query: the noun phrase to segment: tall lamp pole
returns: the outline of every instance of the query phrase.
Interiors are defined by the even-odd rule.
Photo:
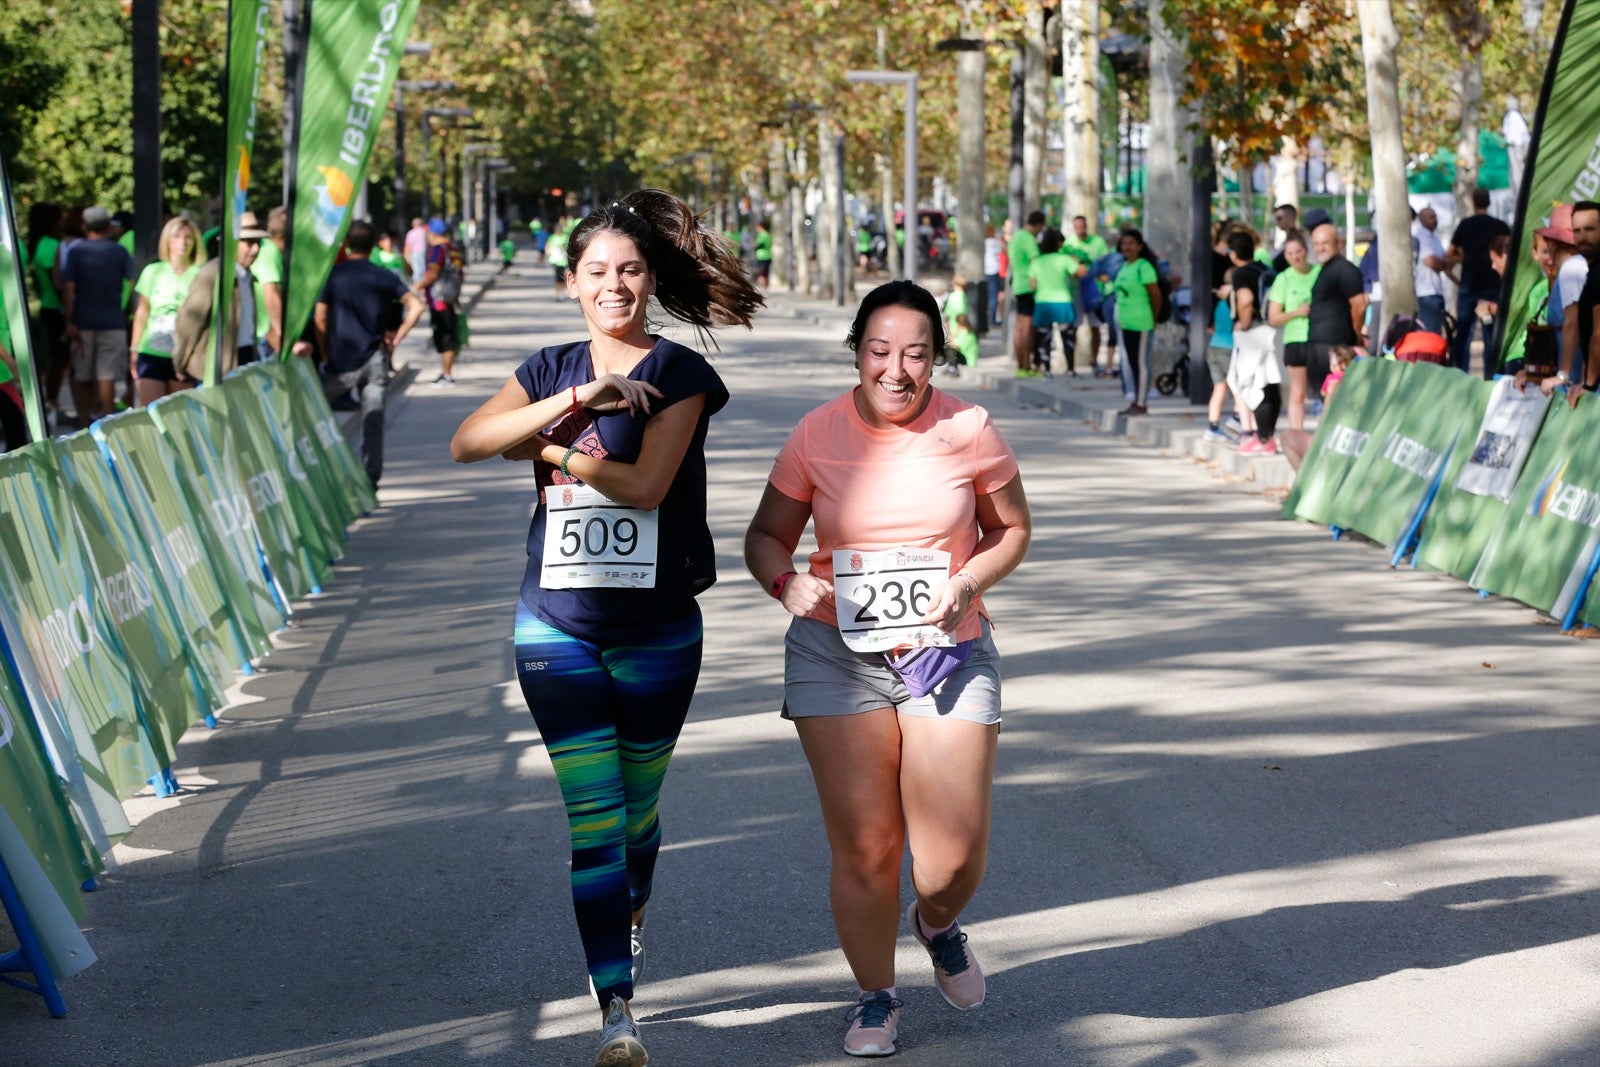
[[[423,111],[422,137],[423,141],[423,157],[422,212],[424,216],[434,215],[430,201],[431,135],[432,131],[431,118],[447,118],[452,119],[469,117],[474,113],[471,107],[442,107],[440,108],[428,108]],[[439,208],[438,214],[445,214],[445,183],[442,177],[443,171],[442,154],[441,152]]]
[[[905,280],[916,282],[918,253],[913,230],[917,216],[917,122],[918,76],[916,72],[851,70],[846,73],[846,80],[852,83],[866,83],[902,85],[906,87],[904,148],[905,168],[903,196],[907,254],[903,255]]]
[[[393,96],[395,114],[395,168],[393,184],[395,228],[403,233],[407,228],[406,219],[407,209],[405,175],[406,164],[404,142],[405,124],[404,97],[406,92],[448,92],[457,88],[454,81],[424,80],[396,80]],[[406,54],[431,54],[432,44],[427,42],[412,42],[406,46]]]
[[[461,150],[461,186],[460,190],[461,212],[463,218],[471,218],[476,226],[481,223],[481,215],[472,177],[472,157],[477,154],[487,152],[499,152],[501,145],[497,142],[477,142],[464,145]]]

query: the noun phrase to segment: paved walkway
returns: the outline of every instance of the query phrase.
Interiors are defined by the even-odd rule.
[[[1561,638],[1514,604],[1481,601],[1453,579],[1384,568],[1378,551],[1274,518],[1274,506],[1185,464],[991,393],[964,377],[954,387],[987,402],[1020,456],[1037,526],[1029,562],[990,596],[1007,675],[990,874],[965,919],[991,980],[988,1005],[960,1015],[938,1000],[921,949],[901,939],[902,1063],[914,1065],[1592,1064],[1600,1059],[1600,802],[1594,648]],[[529,266],[504,277],[479,306],[457,390],[414,384],[393,410],[381,509],[359,523],[328,594],[306,605],[217,731],[190,733],[179,761],[182,797],[140,801],[123,868],[90,901],[89,936],[102,961],[64,986],[71,1015],[50,1021],[35,998],[0,986],[0,1061],[13,1067],[588,1064],[597,1030],[568,903],[565,821],[542,745],[510,676],[510,623],[532,493],[531,476],[502,463],[453,466],[445,445],[456,424],[535,346],[580,335],[576,308],[552,301],[546,270]],[[791,728],[779,719],[782,614],[741,571],[740,541],[774,453],[798,415],[851,384],[842,312],[780,297],[755,331],[723,333],[717,363],[735,397],[713,425],[711,517],[724,578],[705,595],[707,668],[662,804],[666,841],[650,921],[650,969],[636,1004],[655,1065],[836,1065],[850,983],[826,910],[826,851],[808,773]]]

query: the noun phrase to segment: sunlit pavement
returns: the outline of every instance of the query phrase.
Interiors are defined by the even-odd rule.
[[[1272,502],[1211,479],[1202,471],[960,381],[954,387],[988,404],[1020,457],[1037,527],[1028,563],[988,597],[1007,674],[990,870],[963,922],[990,978],[987,1005],[959,1014],[938,999],[923,950],[902,937],[900,1058],[916,1065],[1592,1064],[1600,1059],[1600,728],[1594,648],[1560,637],[1519,606],[1481,601],[1454,579],[1385,568],[1380,551],[1276,519]],[[505,275],[478,307],[456,390],[429,388],[430,364],[392,408],[381,509],[359,523],[327,594],[307,604],[216,732],[191,731],[181,752],[178,802],[139,801],[123,867],[91,898],[88,934],[102,962],[64,985],[70,1016],[50,1021],[36,998],[0,986],[0,1062],[10,1065],[588,1065],[598,1029],[568,902],[565,820],[549,765],[511,676],[510,626],[533,490],[528,467],[452,465],[445,445],[456,424],[536,346],[581,336],[575,305],[554,301],[547,270],[528,263]],[[836,1064],[852,983],[834,939],[826,898],[827,855],[808,773],[791,728],[779,718],[783,614],[742,571],[739,542],[776,450],[798,415],[851,384],[842,310],[781,297],[753,333],[722,331],[716,365],[734,393],[710,437],[711,513],[723,580],[705,595],[707,666],[662,802],[666,841],[648,924],[649,968],[635,1004],[655,1066]]]

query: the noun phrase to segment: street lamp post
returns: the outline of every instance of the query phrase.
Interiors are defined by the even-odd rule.
[[[917,88],[918,76],[916,72],[851,70],[846,73],[846,80],[853,83],[866,83],[904,85],[906,89],[905,120],[903,215],[906,234],[906,253],[903,257],[905,280],[916,282],[918,251],[916,244],[914,227],[917,216]]]
[[[425,217],[433,214],[430,202],[430,183],[428,175],[431,162],[430,149],[432,128],[430,118],[462,118],[469,117],[474,113],[471,107],[443,107],[424,109],[422,127],[424,176],[422,186],[422,213]],[[441,177],[440,188],[440,214],[444,214],[445,184]],[[441,174],[443,169],[441,161]]]
[[[514,172],[515,167],[506,160],[497,158],[485,160],[485,169],[487,176],[487,224],[484,228],[482,244],[483,258],[488,259],[499,227],[498,174]]]
[[[406,197],[404,135],[405,127],[404,92],[448,92],[457,88],[454,81],[424,80],[396,80],[393,95],[395,114],[395,171],[393,180],[395,223],[395,228],[403,233],[406,229]],[[407,45],[407,53],[424,46],[431,53],[431,45],[423,41]]]
[[[461,213],[463,217],[472,219],[474,225],[478,225],[482,215],[477,200],[477,194],[472,175],[472,157],[480,153],[500,151],[499,142],[477,142],[464,145],[461,150],[461,187],[460,191]]]

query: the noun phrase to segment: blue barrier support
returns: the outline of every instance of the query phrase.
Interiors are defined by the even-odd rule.
[[[57,986],[30,919],[25,910],[15,885],[4,862],[0,859],[0,899],[19,940],[19,948],[0,957],[0,981],[43,997],[49,1014],[55,1018],[62,1018],[68,1011]],[[34,984],[9,975],[30,972],[34,978]]]

